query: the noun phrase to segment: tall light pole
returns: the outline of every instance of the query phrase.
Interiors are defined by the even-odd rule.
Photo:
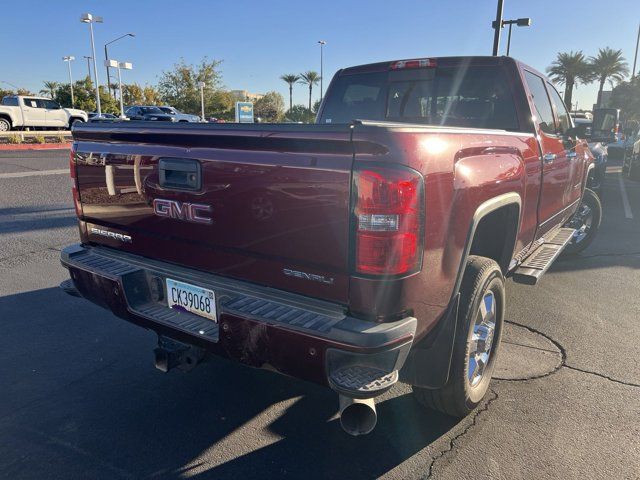
[[[92,81],[91,71],[90,62],[93,58],[93,57],[84,55],[83,58],[85,58],[87,62],[88,76],[89,80]]]
[[[71,61],[75,60],[75,56],[63,56],[63,61],[67,62],[68,66],[69,79],[71,95],[72,108],[75,108],[73,85],[71,67]]]
[[[514,24],[520,27],[526,27],[531,26],[531,18],[518,18],[520,19],[508,20],[502,20],[502,26],[509,25],[508,39],[506,55],[509,56],[511,39],[512,27]]]
[[[494,32],[493,52],[492,55],[497,57],[499,47],[501,31],[502,27],[503,5],[504,1],[502,0],[498,0],[497,10],[496,14],[496,18],[492,25],[495,31]]]
[[[97,108],[97,117],[101,117],[102,115],[99,92],[99,81],[97,67],[95,48],[94,39],[93,27],[93,23],[103,23],[103,17],[94,16],[90,13],[86,13],[81,15],[81,23],[88,23],[90,28],[90,38],[91,48],[93,59],[94,72],[95,82],[96,104]]]
[[[321,40],[316,43],[320,44],[320,71],[321,69],[320,76],[320,101],[322,104],[323,96],[323,48],[327,41]]]
[[[635,52],[634,58],[633,67],[631,74],[631,76],[632,80],[634,76],[637,75],[636,68],[638,54],[638,50],[640,43],[640,25],[639,23]]]
[[[201,103],[201,117],[203,122],[205,122],[205,113],[204,96],[204,92],[205,82],[200,81],[199,83],[198,81],[198,86],[200,87]]]
[[[121,69],[130,70],[133,68],[132,63],[126,62],[120,62],[116,60],[111,59],[109,60],[105,60],[105,66],[115,68],[117,69],[118,77],[119,90],[120,94],[119,96],[120,104],[120,113],[121,111],[120,119],[125,119],[123,100],[123,90],[121,76]]]
[[[108,91],[111,95],[110,71],[109,68],[111,67],[106,63],[109,60],[108,55],[108,51],[107,46],[123,38],[130,37],[135,37],[135,33],[127,33],[109,42],[104,45],[105,61],[106,70],[107,77]],[[113,95],[115,98],[115,91]]]

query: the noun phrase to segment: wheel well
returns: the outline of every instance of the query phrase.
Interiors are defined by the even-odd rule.
[[[519,217],[519,205],[514,203],[499,208],[490,212],[481,219],[476,227],[472,243],[469,254],[490,258],[496,261],[505,275],[507,273],[513,254],[518,229]]]
[[[7,120],[11,126],[13,125],[12,120],[10,116],[5,114],[0,114],[0,118]]]

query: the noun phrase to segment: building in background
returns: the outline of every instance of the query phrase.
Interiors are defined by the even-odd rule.
[[[246,90],[231,90],[230,94],[231,93],[237,101],[248,102],[246,101],[254,102],[264,97],[264,94],[256,93],[252,93]]]

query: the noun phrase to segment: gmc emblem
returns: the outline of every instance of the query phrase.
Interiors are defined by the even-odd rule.
[[[208,224],[212,224],[212,219],[209,215],[212,209],[210,205],[182,202],[172,200],[160,199],[154,199],[153,204],[154,214],[160,217],[166,217],[193,223]]]

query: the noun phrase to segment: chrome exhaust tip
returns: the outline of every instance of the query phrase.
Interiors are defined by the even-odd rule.
[[[339,395],[339,402],[340,422],[341,426],[345,432],[353,436],[365,435],[371,432],[375,427],[377,423],[377,415],[374,398],[364,399],[358,399]]]

